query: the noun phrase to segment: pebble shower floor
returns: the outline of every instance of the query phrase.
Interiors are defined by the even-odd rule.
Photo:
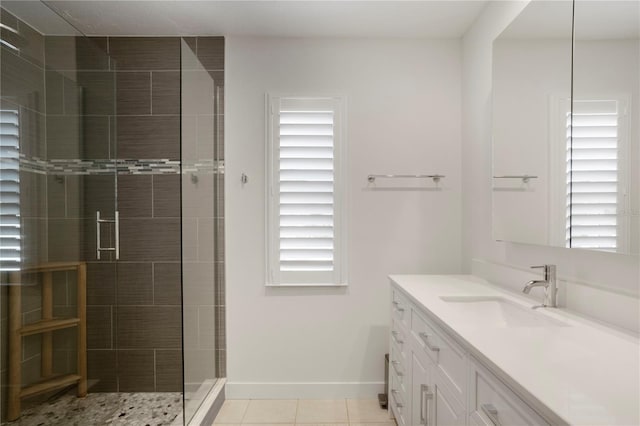
[[[176,392],[148,393],[90,393],[84,398],[77,398],[74,392],[68,392],[61,397],[57,397],[50,402],[39,403],[33,407],[23,409],[20,419],[5,424],[9,426],[78,426],[111,425],[144,426],[182,425],[182,393]]]

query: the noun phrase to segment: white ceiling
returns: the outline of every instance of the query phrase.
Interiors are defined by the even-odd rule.
[[[46,2],[86,35],[215,35],[238,36],[301,37],[392,37],[439,38],[460,37],[468,29],[488,1],[482,0],[364,1],[335,0],[331,1],[233,1],[153,0],[139,1],[97,0],[93,1],[53,0]],[[54,33],[56,28],[48,28],[48,20],[36,23],[32,16],[30,21],[46,34]]]

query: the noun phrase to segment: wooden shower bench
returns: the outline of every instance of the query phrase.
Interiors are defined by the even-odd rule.
[[[27,268],[10,273],[10,280],[8,303],[9,314],[8,405],[7,417],[9,421],[17,419],[21,412],[21,399],[75,384],[77,384],[77,397],[84,397],[87,393],[87,340],[86,317],[86,264],[82,262],[61,262],[57,263],[49,263]],[[53,272],[76,271],[77,279],[77,316],[69,318],[54,318],[53,313]],[[73,374],[54,374],[53,369],[53,331],[73,327],[77,327],[77,372]],[[21,275],[26,273],[41,274],[42,298],[42,311],[41,320],[27,324],[23,324]],[[36,334],[42,335],[41,362],[41,380],[22,387],[22,337]]]

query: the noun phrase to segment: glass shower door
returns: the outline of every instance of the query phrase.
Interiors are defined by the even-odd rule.
[[[3,421],[17,418],[27,410],[36,410],[41,403],[66,387],[74,386],[73,398],[86,395],[88,388],[94,391],[101,381],[87,365],[96,364],[91,350],[101,330],[87,329],[88,324],[96,322],[90,306],[96,291],[104,292],[115,279],[116,239],[116,169],[111,137],[113,111],[115,107],[113,75],[109,58],[105,51],[77,31],[41,2],[21,2],[3,1],[0,14],[3,26],[1,58],[0,167],[0,299],[1,303],[0,400]],[[55,24],[56,36],[48,36],[41,30]]]
[[[1,61],[0,242],[0,405],[2,421],[29,413],[31,418],[53,412],[58,424],[95,424],[96,415],[105,417],[105,423],[140,422],[171,424],[182,408],[182,350],[179,145],[180,141],[178,38],[84,37],[43,2],[2,1]],[[200,200],[185,211],[202,235],[213,230],[212,214],[206,213],[212,161],[202,167],[194,160],[190,163],[196,170],[190,198]],[[193,348],[190,359],[202,363],[186,371],[194,377],[215,377],[215,364],[200,354],[213,355],[212,342],[203,338]],[[186,274],[190,282],[203,282],[215,265],[207,260],[207,247],[201,246],[197,255],[184,257],[197,265]],[[184,315],[202,321],[201,334],[212,336],[205,328],[215,299],[193,304]],[[55,389],[33,392],[32,384],[53,378],[67,377]],[[34,332],[40,322],[61,319],[52,329]],[[194,394],[207,381],[194,379]],[[200,297],[192,291],[191,302]],[[147,61],[130,61],[143,56]]]
[[[182,166],[182,203],[183,315],[184,418],[185,424],[192,422],[199,424],[201,414],[204,410],[198,411],[203,402],[215,387],[220,374],[218,361],[220,351],[219,320],[223,295],[215,286],[222,268],[220,257],[221,228],[217,209],[221,208],[219,194],[221,184],[217,134],[221,118],[219,114],[221,100],[219,89],[210,71],[206,70],[197,55],[195,39],[188,42],[183,39],[181,43],[181,112],[182,134],[181,152]]]

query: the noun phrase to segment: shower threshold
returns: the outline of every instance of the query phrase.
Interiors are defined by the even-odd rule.
[[[225,394],[224,390],[226,382],[225,378],[205,380],[194,392],[186,392],[185,405],[186,416],[188,426],[199,426],[205,424],[212,424],[223,403],[225,398]],[[177,426],[176,422],[171,426]]]

